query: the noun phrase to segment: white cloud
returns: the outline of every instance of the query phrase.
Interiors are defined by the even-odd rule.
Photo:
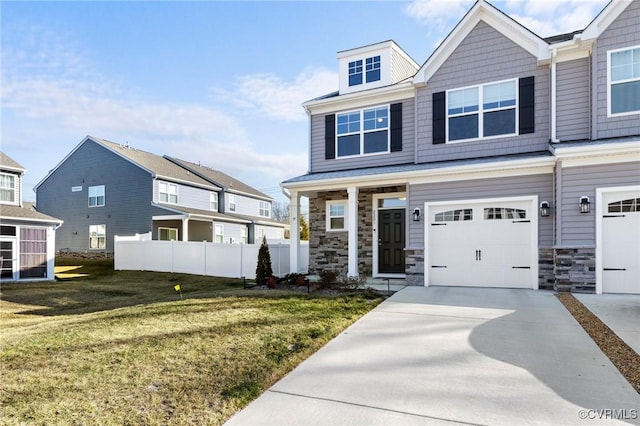
[[[273,119],[288,121],[303,121],[307,119],[301,104],[321,94],[335,91],[338,87],[338,76],[335,72],[322,68],[313,69],[309,68],[304,70],[291,82],[272,74],[256,74],[244,76],[238,79],[235,89],[231,91],[223,89],[213,89],[215,99],[222,100],[233,103],[236,107],[254,112],[258,111]]]

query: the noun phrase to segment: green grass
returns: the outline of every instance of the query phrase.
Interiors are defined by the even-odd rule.
[[[60,282],[2,285],[0,306],[1,347],[0,424],[93,424],[110,425],[133,424],[220,424],[366,312],[378,304],[380,300],[356,296],[325,297],[276,291],[245,290],[240,280],[163,273],[113,271],[109,260],[83,261],[78,273],[88,275]],[[181,284],[184,301],[172,287]]]

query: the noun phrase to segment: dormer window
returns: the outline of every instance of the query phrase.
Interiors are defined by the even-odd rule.
[[[381,59],[380,54],[376,56],[370,57],[365,59],[365,73],[366,83],[378,81],[381,79]],[[348,63],[349,86],[355,86],[363,83],[363,60],[352,61]]]
[[[16,203],[16,183],[15,176],[11,174],[0,173],[0,202],[9,203]]]
[[[366,59],[366,81],[368,82],[379,81],[381,77],[380,70],[380,56],[374,56]]]

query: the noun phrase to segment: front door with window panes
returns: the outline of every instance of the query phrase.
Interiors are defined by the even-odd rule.
[[[378,211],[378,272],[382,274],[387,273],[401,274],[405,272],[405,209],[386,209]]]

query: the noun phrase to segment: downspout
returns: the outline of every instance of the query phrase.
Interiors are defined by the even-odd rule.
[[[418,164],[418,119],[417,121],[418,113],[417,93],[418,89],[414,84],[414,164]]]
[[[553,49],[551,57],[551,124],[551,128],[550,143],[556,143],[560,141],[557,138],[557,81],[556,83],[557,75],[557,49]]]

